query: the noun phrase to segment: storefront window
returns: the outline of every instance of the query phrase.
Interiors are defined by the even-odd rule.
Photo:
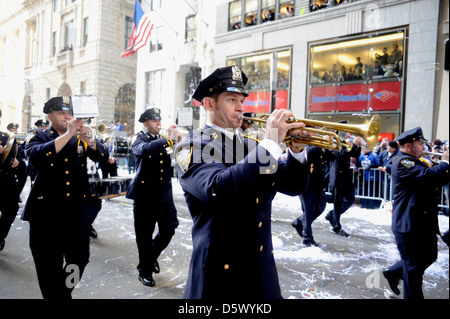
[[[397,131],[400,123],[403,80],[403,47],[405,35],[404,30],[397,30],[392,32],[359,38],[345,39],[335,42],[316,44],[310,45],[309,93],[308,116],[317,118],[322,113],[343,113],[355,115],[373,112],[397,113],[395,118],[399,121],[396,126]],[[391,122],[394,116],[390,115]]]
[[[288,109],[290,92],[290,79],[291,49],[285,49],[278,51],[268,52],[256,55],[228,59],[227,65],[239,65],[248,77],[248,81],[246,88],[249,93],[249,97],[247,97],[244,106],[245,112],[264,113],[269,113],[275,109]]]
[[[229,7],[229,31],[235,30],[241,28],[241,0],[236,0],[238,1],[234,1],[230,2]]]

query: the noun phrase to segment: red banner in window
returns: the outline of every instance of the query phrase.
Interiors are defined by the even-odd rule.
[[[330,112],[335,110],[342,112],[356,112],[364,111],[371,107],[373,111],[397,111],[400,109],[401,91],[401,81],[391,81],[387,82],[378,82],[367,84],[352,84],[336,86],[326,86],[314,87],[310,89],[309,112]]]
[[[246,112],[263,113],[270,113],[270,91],[264,91],[260,92],[250,92],[244,103],[244,109]],[[276,94],[275,101],[275,109],[287,109],[288,97],[288,90],[277,90],[275,94]]]

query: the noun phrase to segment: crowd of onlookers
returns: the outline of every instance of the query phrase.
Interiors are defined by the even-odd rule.
[[[318,71],[314,71],[311,76],[311,84],[361,80],[385,78],[390,77],[400,77],[402,74],[402,58],[403,60],[402,52],[394,42],[391,54],[389,56],[387,47],[383,47],[382,54],[376,53],[375,55],[368,64],[363,64],[360,57],[356,57],[356,62],[354,66],[347,66],[337,63],[333,64],[331,69],[320,74]]]

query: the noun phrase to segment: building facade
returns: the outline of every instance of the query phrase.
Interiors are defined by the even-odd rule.
[[[429,0],[408,1],[404,0],[319,1],[299,0],[240,0],[230,1],[222,0],[218,5],[214,57],[216,66],[239,64],[249,77],[248,88],[251,92],[246,105],[246,110],[258,113],[269,112],[276,108],[286,108],[292,110],[297,116],[332,121],[347,120],[351,123],[366,123],[373,113],[380,114],[382,135],[394,139],[401,131],[420,125],[428,139],[440,138],[449,140],[448,115],[448,71],[445,67],[445,44],[448,39],[448,1]]]
[[[65,95],[96,95],[99,107],[99,119],[118,123],[123,131],[119,134],[128,135],[134,133],[134,108],[136,73],[136,56],[121,58],[121,54],[127,47],[134,9],[134,0],[97,0],[93,1],[81,0],[1,0],[0,27],[0,106],[3,112],[2,130],[10,122],[20,123],[19,130],[24,132],[33,127],[36,120],[44,118],[43,105],[50,97]]]

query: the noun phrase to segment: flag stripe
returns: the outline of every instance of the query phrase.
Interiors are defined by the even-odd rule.
[[[132,30],[129,41],[128,48],[120,55],[123,57],[127,56],[136,52],[141,48],[146,45],[147,42],[153,28],[153,25],[150,20],[148,14],[144,14],[139,4],[136,0],[135,5],[134,20],[132,26]],[[137,21],[135,20],[140,19]]]

